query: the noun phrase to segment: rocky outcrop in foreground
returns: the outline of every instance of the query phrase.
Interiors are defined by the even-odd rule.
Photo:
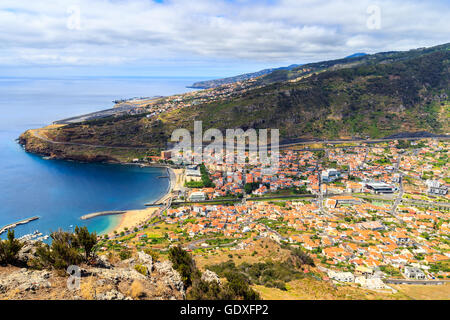
[[[57,299],[116,300],[146,299],[159,300],[172,300],[185,299],[185,293],[183,283],[178,272],[173,269],[170,261],[154,262],[151,256],[139,251],[138,257],[112,264],[103,256],[98,258],[95,266],[80,265],[79,286],[71,286],[69,275],[59,271],[37,270],[8,266],[0,268],[0,299]],[[22,262],[29,260],[32,254],[32,247],[25,245],[20,254]]]

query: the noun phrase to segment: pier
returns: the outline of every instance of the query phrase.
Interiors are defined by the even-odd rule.
[[[143,205],[147,206],[145,207],[161,207],[164,205],[160,203],[147,203]]]
[[[9,224],[5,226],[0,229],[0,235],[8,230],[16,227],[19,225],[27,224],[28,223],[35,220],[39,219],[38,215],[33,217],[21,220],[17,222]]]
[[[84,220],[85,220],[100,216],[112,215],[123,214],[127,212],[125,211],[101,211],[103,212],[99,212],[87,214],[82,216],[81,219]]]

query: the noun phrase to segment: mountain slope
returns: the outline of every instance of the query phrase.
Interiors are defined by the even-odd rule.
[[[201,89],[205,89],[214,88],[219,86],[247,80],[255,78],[269,74],[277,70],[290,70],[299,67],[299,65],[294,64],[287,67],[264,69],[256,72],[243,74],[236,76],[204,81],[196,82],[188,87],[190,88]]]
[[[52,140],[73,143],[69,146],[49,144],[38,139],[28,132],[21,136],[21,141],[29,151],[52,155],[62,158],[75,158],[86,155],[85,147],[72,145],[78,143],[111,146],[121,146],[155,148],[165,148],[173,130],[179,128],[193,129],[193,120],[203,120],[203,130],[214,127],[223,130],[229,128],[279,128],[282,140],[301,138],[344,138],[369,136],[377,138],[401,132],[425,131],[442,134],[448,133],[450,108],[449,100],[450,90],[450,44],[437,47],[398,53],[384,53],[374,57],[368,56],[353,58],[356,62],[366,58],[363,63],[352,66],[338,67],[336,61],[321,63],[329,66],[326,70],[312,73],[294,80],[274,81],[273,74],[267,76],[269,83],[249,90],[236,96],[216,102],[202,104],[161,114],[156,118],[148,118],[144,115],[108,119],[65,126],[46,131],[45,135]],[[118,159],[123,152],[110,150],[106,148],[89,149],[90,157]]]
[[[434,52],[447,51],[449,50],[449,43],[428,48],[413,49],[408,51],[398,52],[394,51],[384,52],[368,55],[352,55],[346,58],[307,64],[301,66],[290,70],[277,70],[259,79],[259,84],[267,84],[282,81],[292,80],[312,74],[325,71],[330,71],[366,65],[374,65],[382,63],[392,63],[410,59]]]

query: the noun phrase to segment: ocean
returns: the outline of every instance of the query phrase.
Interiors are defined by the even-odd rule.
[[[0,78],[0,227],[19,220],[35,216],[41,217],[27,224],[16,227],[16,237],[39,230],[43,235],[59,229],[71,230],[71,226],[87,226],[90,231],[105,232],[114,227],[120,220],[120,216],[105,216],[87,220],[79,219],[84,214],[101,211],[133,209],[143,208],[146,202],[154,201],[167,191],[169,180],[156,178],[166,169],[102,164],[89,164],[57,160],[44,160],[39,156],[27,153],[23,149],[15,140],[27,129],[42,127],[56,120],[113,107],[113,100],[127,98],[166,95],[191,91],[185,87],[196,81],[205,79],[191,78],[153,78],[113,77],[109,78],[81,77],[51,79],[35,78]]]

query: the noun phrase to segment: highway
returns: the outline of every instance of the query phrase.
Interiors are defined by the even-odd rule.
[[[444,136],[440,137],[418,137],[404,138],[372,139],[346,140],[316,140],[306,141],[291,143],[280,144],[278,148],[288,148],[294,146],[300,145],[317,144],[330,144],[353,143],[376,143],[392,141],[399,140],[412,140],[410,141],[425,139],[449,139],[450,137]],[[29,131],[35,136],[35,137],[39,139],[52,144],[69,145],[82,146],[86,147],[101,148],[128,149],[150,149],[147,147],[120,146],[110,146],[91,144],[80,143],[70,142],[63,142],[51,140],[43,136],[36,132],[41,129],[39,129]],[[248,149],[246,144],[245,149],[246,150]],[[266,146],[270,147],[270,144]]]

